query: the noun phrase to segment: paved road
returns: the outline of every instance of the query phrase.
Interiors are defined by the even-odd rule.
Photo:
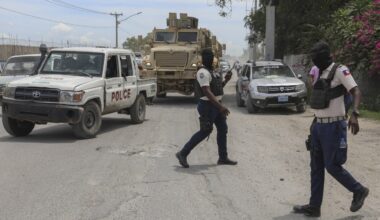
[[[230,219],[255,219],[296,220],[305,218],[289,213],[293,204],[307,202],[309,193],[309,159],[303,143],[312,117],[312,113],[297,114],[292,110],[273,110],[255,115],[247,114],[246,109],[236,107],[233,93],[234,89],[232,81],[228,86],[224,101],[230,109],[228,143],[230,157],[239,161],[238,166],[216,166],[217,154],[215,134],[193,151],[189,159],[191,169],[184,169],[178,166],[174,155],[198,127],[198,117],[192,98],[174,95],[165,99],[158,99],[154,106],[149,106],[146,121],[140,125],[132,125],[127,116],[114,114],[105,117],[101,131],[97,138],[89,140],[77,140],[73,137],[69,126],[52,124],[37,127],[30,136],[23,138],[12,138],[0,127],[0,219],[48,219],[155,219],[205,219],[209,220]],[[355,214],[348,212],[352,196],[328,175],[326,182],[322,219],[358,220],[363,219],[380,219],[380,186],[378,182],[380,178],[380,127],[379,123],[362,119],[361,133],[355,137],[349,136],[349,160],[346,166],[360,180],[371,189],[371,193],[363,209]]]

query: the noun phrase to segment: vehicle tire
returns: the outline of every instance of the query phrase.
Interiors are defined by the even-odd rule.
[[[299,104],[301,105],[297,105],[296,108],[297,112],[300,113],[304,113],[306,111],[306,107],[305,104]]]
[[[83,112],[80,120],[79,123],[73,124],[72,123],[72,128],[75,136],[83,139],[94,138],[99,131],[102,123],[101,112],[99,105],[94,102],[89,102],[85,104]]]
[[[247,102],[246,101],[246,106],[248,113],[257,113],[259,109],[259,108],[255,106],[252,102],[252,99],[250,95],[248,95]]]
[[[11,135],[15,137],[20,137],[27,136],[34,128],[35,124],[31,122],[26,121],[22,121],[8,117],[4,115],[2,115],[2,119],[3,125],[6,131]]]
[[[238,92],[238,88],[236,88],[236,102],[238,107],[244,107],[244,100],[241,99],[241,95],[239,91]]]
[[[138,95],[134,103],[130,109],[130,111],[131,119],[134,124],[138,124],[143,122],[145,120],[146,106],[145,98],[142,94]]]
[[[161,98],[166,98],[167,97],[167,93],[165,92],[166,93],[161,93],[156,95],[156,97]]]

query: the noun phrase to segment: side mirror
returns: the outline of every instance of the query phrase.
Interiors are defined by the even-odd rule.
[[[298,79],[302,79],[303,78],[301,74],[298,74],[297,77]]]

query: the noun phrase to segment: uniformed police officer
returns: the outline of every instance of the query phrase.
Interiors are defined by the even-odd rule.
[[[347,67],[342,65],[336,65],[331,59],[329,45],[324,42],[319,42],[313,46],[311,53],[312,61],[320,70],[320,76],[318,80],[314,85],[311,98],[311,107],[315,109],[315,122],[312,126],[311,130],[311,195],[309,204],[301,206],[294,206],[294,213],[302,213],[307,216],[319,218],[323,195],[325,169],[341,184],[348,190],[353,193],[353,198],[350,209],[353,213],[357,211],[363,206],[365,198],[369,195],[369,189],[365,187],[360,183],[346,170],[341,166],[346,162],[347,156],[347,124],[345,116],[344,94],[348,91],[352,94],[354,101],[353,110],[348,122],[348,127],[355,136],[359,131],[359,127],[358,120],[359,114],[358,110],[361,94],[357,85]],[[328,99],[327,106],[323,106],[323,93],[321,89],[323,82],[328,82],[328,96],[333,97]],[[322,105],[317,104],[322,102]]]
[[[213,129],[213,124],[215,124],[217,131],[217,140],[219,157],[218,164],[232,165],[236,165],[237,162],[229,159],[227,152],[227,128],[226,117],[230,113],[228,109],[221,104],[221,100],[223,95],[223,88],[230,79],[231,77],[231,72],[226,74],[224,82],[221,75],[213,70],[214,55],[211,49],[206,49],[202,51],[202,61],[203,67],[198,70],[197,77],[198,86],[201,88],[202,94],[197,107],[200,117],[199,116],[200,124],[200,130],[194,134],[191,138],[176,155],[179,162],[184,168],[188,168],[187,156],[190,154],[191,150],[207,137],[209,136]]]

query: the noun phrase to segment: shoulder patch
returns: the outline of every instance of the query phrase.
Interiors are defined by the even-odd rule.
[[[205,76],[203,72],[201,72],[199,76],[202,80]]]
[[[350,70],[343,70],[342,73],[343,71],[344,76],[348,76],[352,74],[348,71]]]

